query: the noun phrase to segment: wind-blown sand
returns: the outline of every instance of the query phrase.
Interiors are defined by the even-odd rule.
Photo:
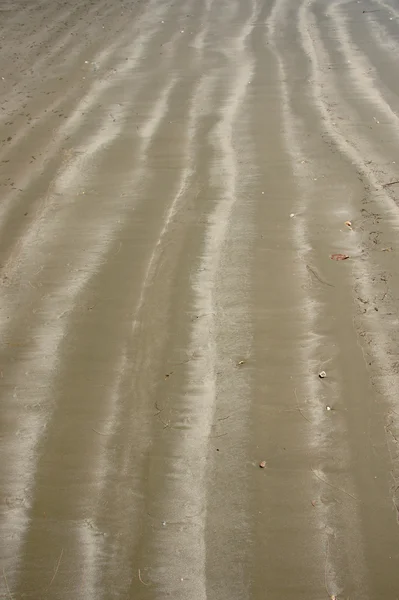
[[[0,3],[0,285],[0,409],[0,519],[1,597],[42,599],[305,600],[392,600],[399,597],[399,354],[399,185],[387,185],[399,179],[399,7],[394,0],[191,0],[131,2],[93,1],[6,0]],[[333,253],[349,254],[347,261],[331,261]]]

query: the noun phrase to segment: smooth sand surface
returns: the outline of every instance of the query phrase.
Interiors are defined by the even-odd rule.
[[[0,5],[0,504],[0,596],[9,600],[165,600],[394,600],[399,598],[399,184],[387,185],[399,179],[399,4],[394,0],[64,0],[1,0]],[[346,261],[330,260],[335,252],[349,255]]]

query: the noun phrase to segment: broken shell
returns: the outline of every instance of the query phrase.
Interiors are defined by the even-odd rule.
[[[348,220],[347,222],[346,220],[344,224],[349,228],[352,229],[352,222]]]
[[[319,374],[319,378],[324,378],[326,377],[326,373],[325,371],[321,371]]]
[[[330,257],[332,260],[339,261],[347,260],[349,257],[349,255],[339,253],[335,253],[335,254],[330,255]]]
[[[262,461],[259,463],[259,467],[261,468],[265,468],[266,466],[266,461]]]

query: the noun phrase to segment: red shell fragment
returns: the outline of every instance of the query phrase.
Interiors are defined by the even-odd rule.
[[[345,254],[337,253],[338,254],[333,254],[329,257],[333,260],[337,261],[341,261],[345,260],[349,258],[349,256]]]

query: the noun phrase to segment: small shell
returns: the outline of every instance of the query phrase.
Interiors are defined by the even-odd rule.
[[[324,378],[326,377],[326,373],[325,371],[321,371],[319,374],[319,378],[323,379]]]
[[[340,261],[346,260],[350,257],[348,255],[339,253],[334,254],[330,255],[331,260]]]
[[[266,466],[266,461],[262,461],[259,463],[259,467],[261,468],[265,468]]]

